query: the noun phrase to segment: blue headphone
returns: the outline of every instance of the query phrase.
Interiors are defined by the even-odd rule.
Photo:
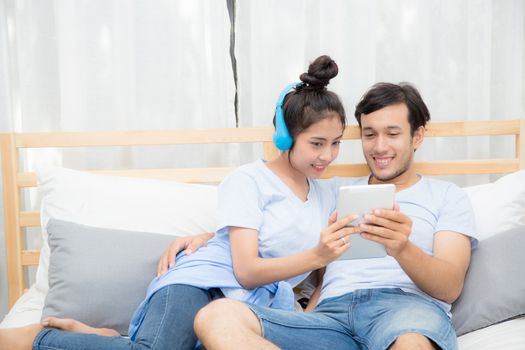
[[[292,147],[293,139],[289,133],[284,118],[282,107],[285,98],[288,92],[293,89],[302,84],[304,84],[300,82],[296,82],[288,85],[285,88],[280,94],[277,100],[276,109],[275,120],[275,124],[276,130],[273,136],[273,142],[278,149],[282,151],[288,150]]]

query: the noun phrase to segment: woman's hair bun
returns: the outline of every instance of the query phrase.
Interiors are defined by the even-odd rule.
[[[306,84],[305,88],[318,89],[324,89],[329,83],[331,79],[338,75],[338,67],[334,60],[332,60],[328,55],[322,55],[317,58],[309,65],[308,72],[301,74],[300,80]]]

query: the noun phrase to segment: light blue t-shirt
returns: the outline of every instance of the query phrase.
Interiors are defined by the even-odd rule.
[[[307,274],[290,278],[286,282],[276,283],[249,290],[243,289],[235,278],[230,252],[229,227],[234,226],[254,229],[258,231],[259,256],[266,258],[288,256],[311,248],[318,244],[321,232],[327,225],[329,216],[335,207],[333,193],[328,183],[309,179],[309,190],[306,201],[301,200],[267,166],[262,159],[240,167],[226,177],[219,187],[218,198],[218,224],[215,237],[191,255],[178,254],[175,267],[159,278],[152,281],[148,288],[147,297],[133,316],[129,333],[132,338],[142,321],[150,298],[154,292],[165,286],[173,284],[183,284],[203,288],[221,288],[226,296],[271,307],[293,308],[293,295],[292,288],[304,279]]]
[[[413,225],[409,240],[429,255],[433,255],[433,247],[434,235],[440,231],[453,231],[471,237],[472,247],[477,246],[474,215],[470,202],[466,193],[454,184],[436,179],[421,176],[419,181],[409,188],[396,192],[395,200],[400,206],[400,210],[412,219]],[[416,286],[394,258],[387,256],[382,258],[335,261],[328,265],[324,277],[320,300],[345,294],[358,289],[385,288],[400,288],[405,291],[421,295],[438,303],[448,313],[451,305],[431,297]],[[367,185],[369,176],[360,178],[339,178],[330,180],[334,194],[340,186],[351,185]]]

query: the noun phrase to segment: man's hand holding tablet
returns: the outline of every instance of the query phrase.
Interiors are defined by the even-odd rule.
[[[365,214],[372,214],[375,209],[394,209],[395,185],[391,184],[380,184],[378,185],[367,185],[345,186],[340,188],[338,198],[337,209],[338,219],[350,215],[357,214],[358,218],[350,223],[353,227],[365,222],[364,217]],[[354,259],[377,258],[385,257],[387,253],[384,245],[362,237],[360,233],[350,235],[351,247],[337,259]]]

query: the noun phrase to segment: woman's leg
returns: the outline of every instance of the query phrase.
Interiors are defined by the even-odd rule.
[[[0,349],[30,350],[33,343],[33,349],[46,349],[50,348],[75,350],[80,349],[113,349],[117,350],[124,349],[194,349],[196,337],[193,331],[193,320],[198,310],[215,298],[215,290],[209,291],[194,287],[183,285],[172,285],[163,288],[156,292],[151,299],[143,321],[137,333],[135,341],[118,336],[105,336],[67,331],[68,329],[86,331],[82,328],[76,328],[75,323],[71,323],[73,328],[68,327],[67,322],[61,324],[62,330],[51,328],[42,329],[41,325],[25,326],[22,333],[20,329],[1,330],[0,337]],[[3,342],[10,339],[15,342]]]
[[[56,329],[70,332],[74,332],[88,334],[96,334],[102,336],[121,336],[116,330],[107,328],[97,328],[89,326],[79,321],[72,319],[68,319],[52,317],[47,317],[41,324],[43,327]]]
[[[0,350],[28,350],[32,349],[32,345],[36,337],[44,328],[44,327],[63,331],[90,334],[97,334],[101,336],[120,336],[116,330],[105,328],[99,328],[91,327],[77,320],[49,317],[40,324],[32,324],[24,327],[5,329],[0,329]]]
[[[32,345],[36,337],[45,327],[70,332],[74,332],[88,334],[97,334],[101,336],[119,336],[118,332],[114,330],[106,328],[97,328],[91,327],[79,321],[71,319],[64,319],[52,317],[49,317],[40,324],[34,324],[23,327],[7,329],[0,329],[0,350],[28,350],[32,349]]]
[[[162,289],[170,288],[162,298],[158,298],[155,301],[151,300],[147,313],[139,329],[135,338],[135,342],[142,344],[151,344],[153,349],[194,349],[197,339],[193,328],[194,318],[198,311],[212,300],[218,298],[217,289],[204,290],[199,288],[186,285],[172,285]],[[165,315],[162,317],[150,317],[150,310],[154,310],[153,315],[158,314]],[[157,334],[153,334],[152,330],[159,330]]]

